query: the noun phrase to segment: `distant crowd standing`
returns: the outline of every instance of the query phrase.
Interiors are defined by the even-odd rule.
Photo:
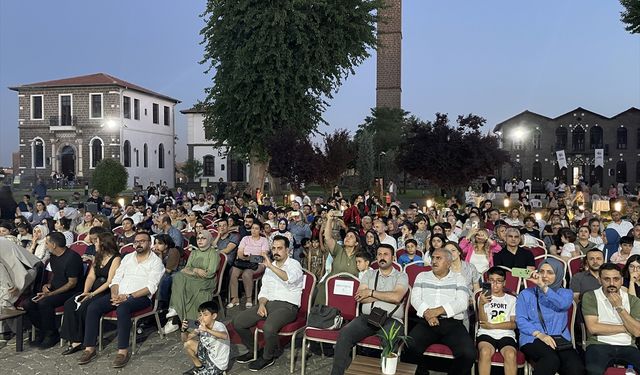
[[[327,278],[344,272],[360,281],[352,296],[361,310],[359,316],[342,324],[335,346],[331,374],[344,374],[351,362],[351,349],[368,337],[395,326],[406,327],[409,338],[402,352],[402,361],[418,364],[416,374],[426,374],[433,365],[430,348],[435,344],[445,345],[453,358],[449,374],[469,374],[474,364],[481,375],[491,373],[492,362],[501,361],[505,374],[516,374],[519,367],[530,366],[536,374],[603,374],[609,366],[640,368],[640,352],[635,342],[640,333],[640,229],[637,200],[616,194],[611,200],[611,212],[593,213],[585,204],[596,198],[583,186],[571,187],[563,183],[547,184],[546,205],[531,204],[528,184],[513,180],[503,188],[512,199],[502,210],[492,203],[496,193],[490,189],[479,195],[469,189],[462,204],[454,198],[421,206],[415,201],[407,205],[398,202],[395,182],[346,197],[336,185],[328,197],[311,198],[304,190],[282,207],[259,191],[252,194],[242,193],[235,184],[220,183],[215,192],[198,193],[151,183],[124,205],[94,189],[88,199],[54,200],[43,190],[34,202],[29,194],[15,201],[7,187],[2,192],[0,232],[0,306],[23,308],[35,328],[34,347],[51,348],[63,338],[68,344],[61,355],[80,353],[77,362],[82,366],[96,359],[100,318],[113,312],[117,318],[117,353],[112,367],[125,367],[131,356],[129,336],[133,314],[158,304],[167,322],[162,329],[167,335],[179,330],[185,351],[194,366],[184,374],[221,374],[229,366],[231,328],[250,352],[234,359],[255,372],[273,364],[279,355],[278,331],[298,318],[309,279],[318,281],[310,298],[313,307],[327,304]],[[258,323],[264,333],[264,348],[254,357],[254,328]],[[217,319],[224,309],[239,309],[227,326]],[[3,322],[2,332],[9,338],[15,327]],[[388,315],[374,325],[371,318],[382,310]],[[612,208],[617,200],[624,200],[624,214]],[[62,326],[56,326],[55,313],[63,310]],[[220,288],[222,306],[212,300]]]

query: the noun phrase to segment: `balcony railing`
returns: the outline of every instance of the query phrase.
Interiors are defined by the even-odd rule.
[[[78,116],[51,116],[49,119],[49,126],[77,126],[78,122]]]

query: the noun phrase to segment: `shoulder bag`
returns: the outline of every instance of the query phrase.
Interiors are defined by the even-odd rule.
[[[573,345],[571,341],[567,340],[561,335],[549,335],[555,341],[556,347],[555,351],[561,351],[573,349]],[[548,335],[546,325],[542,314],[539,302],[538,295],[538,291],[537,287],[535,292],[536,296],[536,301],[538,314],[544,333]]]

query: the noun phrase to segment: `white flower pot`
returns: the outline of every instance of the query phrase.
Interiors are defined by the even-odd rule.
[[[398,360],[398,358],[397,354],[393,353],[392,353],[390,357],[382,357],[381,360],[381,364],[382,374],[389,375],[394,375],[396,372]]]

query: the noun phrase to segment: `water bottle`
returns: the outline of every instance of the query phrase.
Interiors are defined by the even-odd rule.
[[[625,371],[625,375],[636,375],[636,371],[634,369],[632,365],[628,365]]]

